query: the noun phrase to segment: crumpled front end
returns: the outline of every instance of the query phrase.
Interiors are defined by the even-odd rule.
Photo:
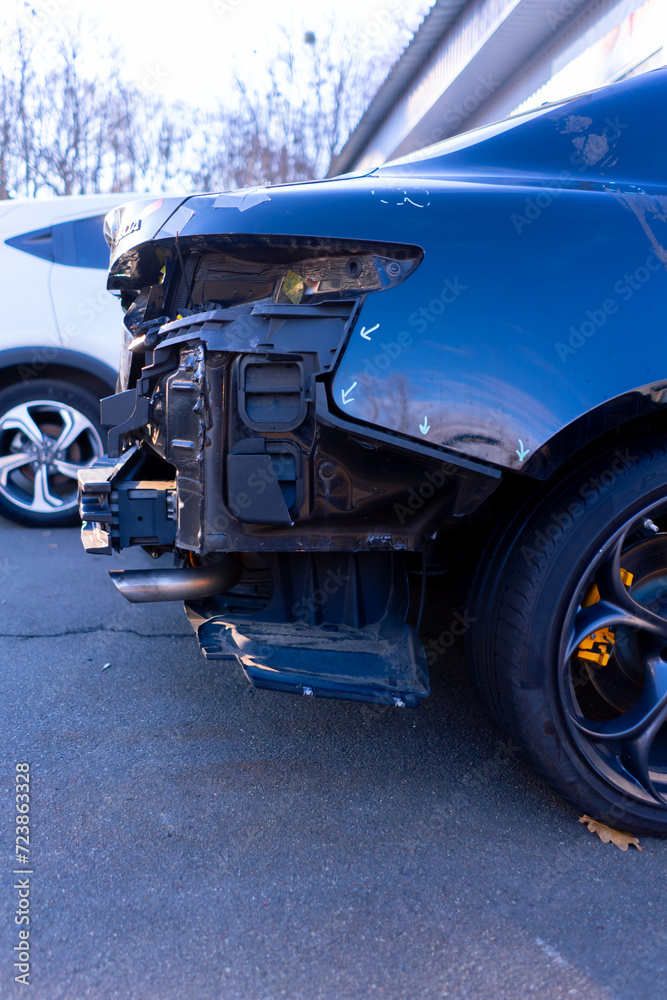
[[[137,242],[137,234],[146,224],[139,205],[135,219],[109,220],[109,236],[115,249],[129,236],[135,244],[112,260],[110,285],[121,290],[126,308],[126,345],[118,394],[102,401],[102,421],[108,429],[108,457],[81,475],[82,537],[86,551],[103,554],[138,544],[156,557],[172,551],[180,562],[179,577],[126,580],[124,591],[138,599],[160,598],[164,591],[183,597],[207,657],[239,660],[253,683],[281,689],[410,705],[429,691],[424,654],[412,624],[405,554],[421,552],[444,523],[476,508],[498,484],[498,473],[475,463],[342,417],[331,401],[331,381],[339,353],[357,325],[366,297],[394,290],[418,268],[423,252],[413,245],[313,237],[166,233],[163,219],[154,239]]]

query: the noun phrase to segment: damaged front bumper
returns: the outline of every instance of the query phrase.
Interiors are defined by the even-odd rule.
[[[102,401],[102,421],[108,429],[108,456],[79,476],[82,540],[87,552],[101,554],[139,545],[156,558],[172,552],[181,568],[136,576],[116,575],[115,582],[130,599],[182,599],[206,657],[240,662],[252,684],[283,690],[412,706],[429,692],[425,655],[414,628],[418,614],[411,608],[406,557],[423,551],[442,526],[474,510],[496,488],[501,474],[487,465],[343,416],[332,400],[332,378],[340,352],[353,330],[364,300],[351,287],[395,286],[419,263],[415,249],[358,248],[346,258],[337,245],[327,253],[308,245],[298,274],[281,263],[266,265],[254,287],[249,266],[217,252],[191,266],[191,258],[169,253],[149,247],[132,252],[114,280],[155,283],[137,294],[125,321],[132,334],[122,368],[120,392]],[[213,294],[242,301],[223,306],[207,299]],[[271,285],[272,297],[252,300]],[[309,301],[301,301],[306,287],[312,292]]]
[[[445,520],[471,512],[496,487],[500,474],[487,466],[338,417],[329,403],[326,378],[354,314],[352,305],[308,307],[264,305],[241,309],[216,310],[163,325],[161,342],[149,351],[144,341],[133,345],[133,352],[150,354],[135,387],[103,400],[102,421],[109,429],[109,456],[120,458],[115,468],[108,459],[81,474],[81,506],[86,548],[103,534],[107,550],[137,544],[161,550],[170,546],[203,555],[227,551],[318,551],[419,550]]]

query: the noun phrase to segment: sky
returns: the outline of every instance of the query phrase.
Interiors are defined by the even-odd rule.
[[[375,47],[391,27],[391,20],[400,17],[416,27],[432,3],[427,0],[315,0],[166,0],[151,0],[43,0],[12,0],[15,12],[31,6],[33,29],[47,46],[62,21],[82,15],[98,22],[99,32],[91,31],[84,59],[93,63],[100,53],[118,49],[122,56],[127,76],[148,92],[160,93],[169,100],[181,99],[201,108],[215,105],[231,85],[235,71],[245,80],[261,77],[264,67],[270,63],[284,28],[300,44],[306,30],[321,34],[329,31],[332,14],[338,24],[344,24],[360,47]],[[5,19],[12,18],[10,4],[4,0]]]

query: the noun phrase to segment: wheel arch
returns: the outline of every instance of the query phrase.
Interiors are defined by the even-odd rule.
[[[28,383],[32,378],[65,380],[77,386],[97,393],[100,398],[115,392],[117,372],[104,362],[89,355],[63,348],[52,346],[31,346],[0,351],[0,390],[16,384]]]
[[[647,385],[610,399],[583,414],[552,436],[523,466],[521,472],[542,481],[552,481],[560,478],[589,458],[607,449],[650,435],[667,432],[667,380]]]
[[[538,502],[539,498],[557,488],[559,483],[573,475],[582,467],[593,461],[603,452],[620,451],[624,457],[626,447],[657,435],[667,435],[667,380],[616,397],[589,411],[559,431],[525,462],[521,470],[507,470],[498,489],[467,517],[467,525],[456,524],[456,537],[467,557],[475,564],[485,550],[488,539],[502,523],[508,524],[519,512]],[[451,523],[445,531],[453,529]]]

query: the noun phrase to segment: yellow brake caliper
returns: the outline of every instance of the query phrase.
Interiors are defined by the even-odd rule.
[[[615,642],[615,635],[609,628],[605,627],[597,630],[580,643],[577,652],[579,658],[591,661],[600,666],[606,666],[612,654],[612,648]],[[588,590],[582,602],[582,607],[588,607],[600,601],[600,595],[596,584],[592,584]],[[620,573],[623,584],[628,587],[632,584],[633,574],[621,567]]]

